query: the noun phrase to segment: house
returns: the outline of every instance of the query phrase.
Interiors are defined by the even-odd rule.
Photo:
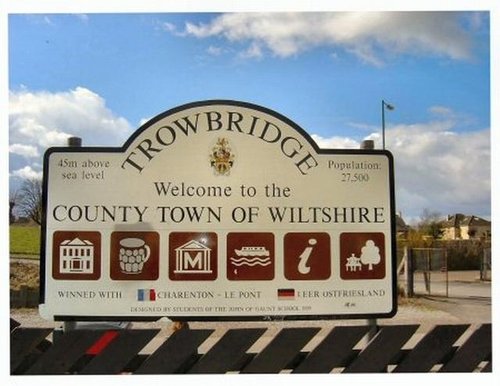
[[[406,238],[408,234],[410,228],[405,222],[402,217],[400,213],[397,213],[396,216],[395,220],[396,224],[396,233],[398,237]]]
[[[441,228],[443,232],[442,238],[446,240],[458,240],[456,239],[468,240],[491,239],[491,222],[477,216],[471,215],[466,215],[459,213],[452,215],[448,215],[447,219],[441,223]]]
[[[94,245],[87,240],[82,240],[78,238],[75,238],[71,240],[64,240],[59,247],[59,256],[60,254],[59,269],[60,273],[79,273],[84,274],[89,273],[93,273],[94,249]]]

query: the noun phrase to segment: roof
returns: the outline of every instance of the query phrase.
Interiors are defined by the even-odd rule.
[[[396,214],[396,230],[399,231],[407,231],[409,227],[408,226],[403,219],[399,214]]]
[[[82,240],[78,238],[75,238],[71,240],[70,239],[62,241],[60,245],[62,245],[67,246],[65,245],[72,246],[91,246],[93,245],[90,241],[86,240]]]
[[[442,227],[447,228],[453,227],[458,228],[462,226],[487,226],[491,225],[491,222],[480,217],[473,215],[466,215],[459,213],[452,215],[448,215],[448,219],[442,222]]]
[[[195,240],[191,240],[177,248],[174,249],[176,250],[210,250],[210,248],[199,242]]]

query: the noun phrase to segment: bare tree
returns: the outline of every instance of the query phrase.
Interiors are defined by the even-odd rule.
[[[9,195],[9,224],[13,224],[15,220],[14,211],[14,207],[16,206],[17,202],[17,198],[18,194],[17,191],[13,192],[11,191]]]
[[[17,208],[20,215],[31,219],[38,224],[41,224],[42,218],[42,179],[30,178],[25,180],[24,180],[18,192]]]
[[[443,232],[441,225],[442,221],[442,215],[437,211],[432,211],[427,208],[424,208],[420,216],[420,220],[418,224],[418,229],[425,234],[432,237],[433,239],[437,239],[441,237]]]

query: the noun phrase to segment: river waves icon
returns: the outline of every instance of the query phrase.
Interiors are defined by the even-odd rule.
[[[237,258],[231,257],[230,260],[232,265],[240,267],[241,266],[249,266],[251,267],[259,265],[260,266],[267,266],[271,264],[271,258],[269,257],[251,257],[253,258],[243,257]]]

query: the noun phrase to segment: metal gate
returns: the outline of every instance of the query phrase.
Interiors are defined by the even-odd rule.
[[[481,280],[486,281],[491,281],[491,248],[484,248],[483,251],[483,258],[481,263],[480,278]]]
[[[447,250],[444,248],[411,248],[411,254],[413,261],[413,277],[414,293],[420,294],[449,297],[449,282],[448,271]]]
[[[11,319],[10,352],[10,363],[11,375],[130,374],[229,374],[347,373],[492,372],[492,353],[491,323],[477,326],[467,324],[437,325],[430,329],[420,330],[419,325],[383,325],[370,340],[364,339],[370,332],[371,326],[294,327],[266,329],[266,325],[253,328],[229,328],[220,335],[214,328],[194,329],[181,329],[166,337],[159,333],[160,329],[132,329],[111,331],[87,330],[71,330],[57,340],[50,337],[52,329],[24,328]]]

